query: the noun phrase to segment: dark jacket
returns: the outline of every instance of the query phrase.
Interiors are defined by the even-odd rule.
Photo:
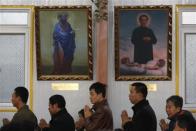
[[[111,109],[109,107],[107,100],[103,100],[103,101],[94,105],[93,108],[94,112],[93,112],[92,116],[91,116],[85,120],[85,124],[84,126],[87,131],[113,131],[113,119]]]
[[[125,131],[156,131],[157,129],[157,120],[154,112],[151,106],[150,106],[148,101],[147,100],[143,100],[141,101],[132,107],[134,113],[133,116],[132,121],[130,122],[125,123],[124,128]]]
[[[152,29],[145,27],[140,27],[142,26],[135,28],[132,34],[131,40],[134,45],[134,62],[136,62],[140,64],[146,64],[148,61],[153,60],[153,44],[156,44],[157,40]],[[146,42],[142,39],[145,37],[150,37],[150,41]]]
[[[175,127],[176,122],[178,115],[180,112],[177,113],[173,116],[169,118],[168,116],[169,121],[170,120],[168,128],[166,131],[173,131],[173,130]]]
[[[74,120],[70,114],[68,113],[66,109],[62,109],[62,110],[57,113],[58,114],[53,115],[49,125],[51,126],[49,128],[45,128],[41,131],[75,131],[75,127]]]
[[[11,121],[13,123],[23,123],[21,124],[28,122],[33,124],[34,125],[38,125],[38,122],[36,117],[33,112],[29,109],[28,105],[24,105],[22,108],[15,113]]]

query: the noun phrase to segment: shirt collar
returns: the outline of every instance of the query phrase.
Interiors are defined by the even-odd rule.
[[[135,111],[136,111],[147,105],[149,105],[149,104],[148,100],[144,99],[142,100],[136,104],[131,108]]]
[[[29,109],[28,105],[24,105],[23,107],[18,110],[18,112],[22,111],[23,110],[29,110]]]
[[[95,104],[94,104],[92,109],[96,110],[98,108],[105,105],[108,105],[108,103],[106,99],[104,99],[104,100]]]

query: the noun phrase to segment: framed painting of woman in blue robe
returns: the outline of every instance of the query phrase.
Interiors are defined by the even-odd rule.
[[[118,80],[171,80],[172,56],[172,6],[115,6],[115,79]]]
[[[92,12],[91,6],[35,6],[35,23],[36,43],[37,65],[37,76],[38,80],[88,80],[92,79],[92,67],[93,69],[92,60]]]

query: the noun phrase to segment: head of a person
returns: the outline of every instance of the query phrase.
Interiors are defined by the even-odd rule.
[[[122,58],[121,59],[121,63],[123,64],[127,64],[131,63],[128,57],[124,57]]]
[[[65,24],[67,23],[68,15],[68,14],[69,13],[66,12],[58,14],[58,19],[60,23]]]
[[[24,87],[16,87],[14,90],[13,94],[12,95],[12,99],[11,100],[14,107],[17,107],[21,104],[26,104],[27,103],[29,94],[27,89]]]
[[[97,82],[93,84],[92,84],[89,89],[90,93],[90,99],[92,104],[95,104],[100,102],[104,100],[105,99],[106,91],[106,85],[102,83],[98,82]]]
[[[141,101],[145,99],[146,99],[148,93],[147,88],[147,87],[144,83],[138,82],[131,84],[130,92],[129,96],[129,100],[130,100],[132,104],[136,104]]]
[[[196,122],[194,118],[191,113],[182,113],[184,114],[180,114],[177,118],[177,120],[175,126],[174,131],[195,131],[196,129]]]
[[[179,96],[175,95],[171,96],[166,100],[166,111],[169,119],[170,118],[172,117],[182,110],[183,102],[183,98]]]
[[[189,131],[187,128],[187,123],[182,122],[184,123],[179,123],[179,121],[177,121],[175,127],[173,131]],[[190,131],[192,131],[191,129]]]
[[[165,60],[163,59],[159,59],[157,62],[157,66],[160,67],[166,66],[165,65]]]
[[[145,15],[147,14],[143,14],[139,16],[139,20],[140,26],[145,27],[149,26],[148,25],[149,20],[149,16]]]
[[[49,100],[49,108],[48,109],[51,115],[53,115],[57,113],[61,110],[65,108],[66,103],[64,97],[60,95],[54,95],[50,97]]]

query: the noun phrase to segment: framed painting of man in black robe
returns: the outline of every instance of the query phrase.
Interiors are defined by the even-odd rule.
[[[118,80],[171,80],[172,56],[172,6],[115,6],[115,79]]]

